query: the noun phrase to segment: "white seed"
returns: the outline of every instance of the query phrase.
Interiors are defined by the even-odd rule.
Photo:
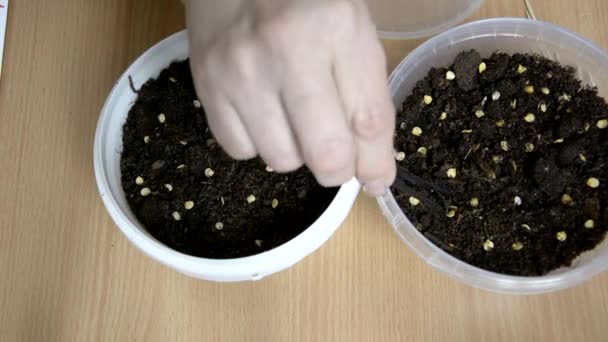
[[[454,72],[450,70],[451,71],[447,71],[446,75],[446,79],[449,80],[453,80],[457,77],[456,76]]]
[[[589,229],[593,229],[595,225],[593,220],[591,219],[589,219],[585,221],[584,226],[585,228]]]
[[[446,112],[442,112],[440,115],[439,120],[442,121],[446,119],[447,118],[447,114]]]
[[[516,242],[512,244],[512,249],[516,251],[518,251],[522,249],[523,249],[523,243],[519,242]]]
[[[562,204],[566,205],[570,205],[571,204],[573,200],[571,196],[568,194],[563,194],[560,199]]]
[[[273,199],[271,203],[272,208],[276,208],[279,204],[279,203],[278,199]]]
[[[464,129],[460,132],[464,134],[469,134],[473,132],[473,130],[471,129]]]
[[[411,196],[409,198],[409,203],[413,206],[418,206],[420,204],[420,200],[418,198]]]
[[[531,230],[531,227],[527,224],[522,224],[521,226],[525,229],[529,231]]]
[[[534,144],[530,143],[526,143],[525,146],[525,151],[528,152],[532,152],[536,149],[535,148]]]
[[[185,164],[181,164],[177,166],[177,169],[182,169],[186,167],[186,165]]]
[[[535,121],[535,119],[536,119],[534,114],[530,113],[528,113],[524,118],[525,121],[529,123],[531,123]]]
[[[515,99],[511,101],[511,105],[512,109],[515,109],[517,106],[517,100]]]
[[[150,141],[150,137],[148,136],[144,136],[144,137],[143,139],[145,144],[148,144]]]
[[[494,155],[492,158],[493,162],[495,163],[499,163],[503,161],[503,157],[499,155]]]
[[[485,112],[482,110],[478,110],[475,112],[475,116],[479,118],[481,118],[485,116]]]
[[[543,113],[547,111],[547,105],[543,103],[541,104],[540,105],[540,109],[542,113],[543,111]]]
[[[414,127],[412,130],[412,134],[415,136],[420,136],[422,133],[423,132],[421,128],[419,127]]]
[[[591,177],[586,182],[587,186],[591,188],[598,188],[600,184],[600,182],[597,178]]]
[[[487,66],[485,62],[482,62],[478,67],[478,71],[480,74],[484,72],[485,70],[486,72]]]
[[[509,151],[509,146],[508,142],[503,140],[503,141],[500,142],[501,149],[505,151]]]
[[[449,168],[446,173],[447,177],[452,179],[456,178],[457,174],[457,172],[456,168]]]
[[[218,230],[222,230],[224,228],[224,224],[222,222],[218,222],[215,224],[215,228]]]
[[[588,132],[591,126],[588,122],[585,122],[584,127],[584,131],[587,132]]]
[[[135,180],[135,183],[138,185],[142,185],[144,183],[144,179],[140,176],[137,176]]]
[[[554,141],[555,144],[559,144],[564,142],[564,139],[562,138],[560,138]]]
[[[469,202],[470,206],[475,208],[478,207],[479,203],[479,201],[477,197],[472,198]]]
[[[456,210],[452,209],[450,209],[447,213],[446,215],[448,218],[452,218],[456,216]]]
[[[184,208],[187,210],[189,210],[193,208],[194,206],[194,202],[192,201],[186,201],[184,204]]]
[[[433,98],[431,96],[427,95],[425,95],[423,99],[424,104],[427,105],[431,104],[433,100]]]
[[[405,160],[406,155],[405,154],[404,152],[398,152],[397,154],[396,152],[394,156],[397,161],[401,161]]]
[[[561,231],[557,233],[556,234],[557,241],[558,240],[562,242],[566,240],[567,238],[567,233],[565,231]]]
[[[587,160],[586,157],[582,154],[580,154],[578,155],[580,160],[584,162],[588,161]]]
[[[494,92],[493,92],[492,96],[492,100],[495,101],[499,100],[501,96],[501,93],[497,91],[496,91]]]
[[[189,143],[187,141],[181,140],[180,143],[181,145],[185,146]]]
[[[528,87],[527,85],[524,89],[525,92],[529,94],[535,93],[534,92],[534,87],[530,85]]]
[[[523,204],[521,197],[519,196],[515,196],[514,198],[514,202],[515,206],[519,206]]]
[[[527,71],[527,68],[520,64],[519,66],[518,64],[517,73],[520,74],[521,74]]]
[[[172,216],[175,221],[179,221],[181,220],[181,216],[179,212],[176,211],[172,213]]]
[[[425,147],[421,147],[419,148],[418,148],[417,152],[421,154],[422,155],[426,156],[427,154],[427,148]]]
[[[225,201],[223,197],[224,196],[220,196],[220,201],[221,199],[222,206],[225,205]]]
[[[208,178],[212,177],[215,173],[213,169],[209,168],[206,168],[204,171],[204,175]]]
[[[193,106],[196,108],[201,108],[202,106],[200,101],[198,100],[193,100]]]
[[[496,124],[497,127],[504,127],[505,125],[505,121],[501,119],[502,120],[497,121]]]
[[[145,197],[146,196],[150,195],[151,194],[151,190],[149,188],[145,187],[140,190],[140,195]]]
[[[274,171],[270,166],[266,166],[265,170],[268,172],[274,172]]]
[[[485,240],[485,242],[483,244],[483,248],[485,251],[489,251],[493,249],[495,247],[494,243],[491,240],[487,239],[489,240]]]
[[[549,95],[550,94],[550,90],[548,88],[544,87],[542,89],[541,87],[541,92],[546,95]]]
[[[258,247],[261,247],[263,242],[262,240],[257,239],[256,238],[255,243]]]
[[[172,83],[176,83],[177,81],[175,78],[171,77],[169,79]]]
[[[164,185],[164,186],[167,190],[171,192],[172,190],[173,192],[173,187],[172,185],[167,183],[167,184]]]
[[[484,96],[483,100],[482,98],[481,106],[484,107],[487,101],[488,97],[486,96]]]
[[[603,120],[599,120],[596,125],[598,129],[606,129],[608,126],[608,119],[601,119]]]
[[[567,102],[571,101],[571,96],[568,94],[565,93],[561,95],[558,99],[560,100],[567,101]]]
[[[256,197],[253,194],[249,195],[246,199],[246,201],[250,204],[256,201]]]
[[[161,123],[164,123],[166,121],[166,117],[165,114],[161,113],[162,114],[159,114],[157,118],[159,119],[157,120]]]

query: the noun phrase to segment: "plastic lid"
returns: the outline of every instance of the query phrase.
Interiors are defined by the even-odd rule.
[[[367,0],[371,14],[377,26],[378,32],[381,38],[390,39],[410,39],[430,36],[446,30],[458,24],[472,14],[481,4],[483,0]]]

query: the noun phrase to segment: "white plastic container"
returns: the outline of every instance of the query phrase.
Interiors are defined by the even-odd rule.
[[[608,54],[584,38],[576,34],[551,24],[523,19],[490,19],[466,24],[441,34],[426,42],[411,53],[396,69],[389,78],[390,87],[395,105],[400,108],[402,103],[411,92],[416,82],[426,76],[432,66],[449,66],[459,52],[469,49],[477,49],[485,58],[497,50],[509,53],[536,53],[566,65],[570,65],[578,69],[577,75],[584,83],[598,87],[601,96],[608,99]],[[608,268],[608,239],[593,250],[582,255],[573,262],[571,267],[559,269],[547,275],[539,277],[524,277],[510,276],[486,271],[468,264],[448,254],[429,241],[411,224],[397,204],[391,193],[377,200],[383,213],[405,244],[429,264],[448,275],[473,286],[497,292],[521,294],[543,293],[571,287],[587,280]]]
[[[442,32],[460,23],[471,15],[479,8],[483,1],[481,0],[367,0],[368,6],[372,17],[377,27],[378,33],[381,38],[390,39],[410,39],[426,37]]]
[[[128,77],[132,76],[136,89],[151,77],[155,77],[173,61],[185,59],[189,56],[189,51],[186,32],[182,31],[168,37],[151,48],[138,58],[125,72],[117,82],[106,101],[101,113],[96,132],[94,148],[94,167],[98,188],[105,206],[117,226],[132,243],[150,257],[180,272],[196,278],[222,282],[256,280],[290,267],[313,252],[328,240],[341,224],[349,212],[360,189],[359,183],[354,180],[342,186],[325,212],[309,227],[299,235],[286,243],[269,251],[249,257],[219,260],[194,257],[180,253],[166,246],[150,235],[138,221],[128,205],[121,185],[120,174],[120,159],[122,148],[122,127],[136,96],[130,89]]]

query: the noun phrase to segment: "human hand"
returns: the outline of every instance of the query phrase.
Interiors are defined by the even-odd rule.
[[[236,159],[249,159],[259,154],[270,167],[279,172],[293,171],[305,163],[322,186],[339,186],[356,176],[370,195],[382,195],[395,178],[396,167],[393,155],[393,139],[395,112],[386,84],[385,56],[363,0],[190,0],[186,2],[188,28],[191,50],[191,67],[197,92],[205,107],[210,127],[218,142],[230,156]]]

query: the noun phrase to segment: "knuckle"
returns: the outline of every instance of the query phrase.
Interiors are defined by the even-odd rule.
[[[352,161],[352,146],[345,141],[347,140],[338,139],[334,139],[318,145],[315,149],[311,151],[310,160],[310,165],[313,170],[319,173],[328,174],[332,174],[340,171],[346,168],[346,166]]]
[[[355,114],[354,117],[353,123],[355,134],[359,137],[366,139],[371,139],[376,138],[386,133],[391,132],[392,128],[390,124],[391,122],[390,118],[381,111],[374,110],[372,111],[362,111]]]
[[[231,42],[228,48],[227,59],[231,69],[238,79],[249,81],[254,81],[258,73],[258,69],[255,64],[254,51],[255,47],[251,43],[240,40],[235,42]]]

